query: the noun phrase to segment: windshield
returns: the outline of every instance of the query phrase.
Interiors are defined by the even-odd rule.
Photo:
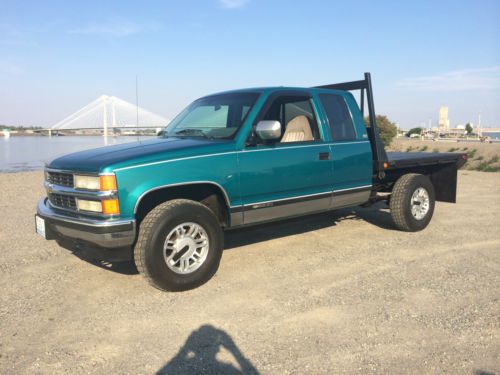
[[[224,138],[228,139],[234,136],[245,120],[259,95],[258,93],[232,93],[205,97],[197,100],[190,105],[175,118],[166,128],[164,133],[166,136],[185,137],[202,137],[211,139]]]

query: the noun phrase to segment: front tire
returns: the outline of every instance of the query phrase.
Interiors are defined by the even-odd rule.
[[[223,232],[217,217],[209,208],[198,202],[184,199],[175,199],[158,205],[148,213],[141,223],[137,242],[134,249],[134,258],[137,269],[148,281],[152,286],[165,291],[182,291],[195,288],[207,282],[217,271],[222,254],[223,246]]]
[[[390,210],[393,221],[397,229],[409,232],[414,232],[422,230],[428,225],[432,217],[435,205],[435,197],[434,186],[428,177],[420,174],[406,174],[399,178],[394,185],[390,199]]]

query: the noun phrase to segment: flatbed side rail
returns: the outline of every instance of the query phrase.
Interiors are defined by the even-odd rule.
[[[370,73],[366,72],[363,80],[317,86],[313,88],[332,89],[346,91],[351,91],[360,90],[360,105],[362,115],[364,119],[364,109],[365,93],[368,108],[369,122],[367,126],[367,131],[371,145],[373,157],[373,164],[374,174],[381,179],[385,177],[385,167],[388,161],[387,155],[385,151],[384,146],[380,138],[379,131],[376,122],[376,116],[375,112],[371,79]]]

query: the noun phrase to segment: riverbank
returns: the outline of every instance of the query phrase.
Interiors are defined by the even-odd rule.
[[[388,150],[402,152],[456,152],[467,153],[469,159],[463,169],[468,170],[472,170],[488,172],[500,172],[500,143],[486,143],[466,141],[459,141],[461,142],[423,140],[404,138],[398,138],[393,140]]]

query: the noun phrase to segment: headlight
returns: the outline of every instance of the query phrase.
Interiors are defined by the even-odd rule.
[[[102,211],[102,205],[101,201],[94,201],[78,199],[77,202],[77,206],[79,210],[86,211],[97,212],[101,213]]]
[[[95,190],[100,190],[100,178],[97,176],[95,176],[75,175],[74,178],[74,187],[78,189]]]
[[[77,175],[74,176],[74,187],[77,189],[94,190],[109,191],[113,191],[117,190],[116,178],[115,175],[110,174],[108,175],[95,176]]]

